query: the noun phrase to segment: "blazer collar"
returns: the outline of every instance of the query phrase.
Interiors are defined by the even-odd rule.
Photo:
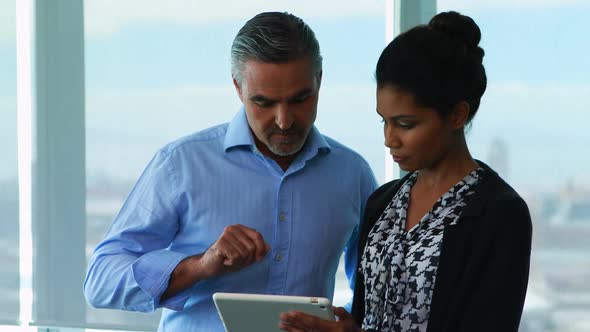
[[[499,175],[490,167],[486,164],[479,160],[475,160],[485,171],[483,176],[482,181],[479,185],[480,186],[473,196],[469,200],[462,214],[464,216],[478,216],[482,214],[484,207],[486,203],[489,199],[492,193],[496,192],[496,188],[499,181],[501,181]]]
[[[483,162],[479,160],[475,160],[485,171],[482,181],[479,185],[480,187],[470,199],[462,214],[464,216],[478,216],[482,214],[485,205],[491,194],[495,191],[497,184],[500,179],[498,174],[493,169]],[[393,184],[392,188],[390,190],[391,195],[386,195],[390,201],[406,180],[415,172],[410,172]]]

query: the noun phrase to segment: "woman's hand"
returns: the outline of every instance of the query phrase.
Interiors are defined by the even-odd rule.
[[[281,321],[279,326],[283,331],[298,332],[360,332],[362,330],[356,326],[352,317],[344,308],[338,307],[339,308],[333,307],[334,312],[338,319],[337,321],[330,321],[322,319],[312,315],[297,311],[293,311],[281,314],[280,317]]]

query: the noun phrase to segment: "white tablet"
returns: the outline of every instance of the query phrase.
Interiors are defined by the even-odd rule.
[[[232,293],[214,293],[213,299],[219,315],[227,332],[259,331],[264,332],[279,332],[280,313],[295,310],[303,312],[329,320],[335,320],[330,299],[319,297],[290,296]]]

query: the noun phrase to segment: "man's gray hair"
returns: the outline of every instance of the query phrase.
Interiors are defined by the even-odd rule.
[[[245,64],[249,59],[268,63],[282,63],[303,58],[309,56],[316,74],[322,70],[322,59],[319,44],[312,29],[300,18],[289,13],[275,12],[266,12],[257,15],[251,19],[240,29],[233,42],[231,49],[231,70],[233,78],[241,85]]]

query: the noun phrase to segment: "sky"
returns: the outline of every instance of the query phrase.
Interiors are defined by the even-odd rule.
[[[87,167],[89,176],[106,175],[133,181],[157,149],[169,141],[217,123],[229,121],[240,105],[232,86],[229,70],[229,49],[235,33],[248,18],[262,10],[288,10],[300,16],[316,31],[324,58],[324,72],[317,125],[321,131],[356,149],[370,162],[378,178],[383,179],[385,158],[381,128],[375,109],[374,65],[385,44],[385,2],[381,0],[347,1],[245,1],[225,2],[170,0],[165,2],[153,0],[86,0],[85,4],[86,64]],[[584,151],[590,140],[586,126],[590,101],[590,62],[586,58],[590,51],[590,39],[586,38],[586,14],[590,9],[590,1],[557,0],[491,1],[446,0],[438,2],[438,10],[455,10],[473,17],[481,29],[489,85],[480,110],[468,135],[470,147],[475,156],[487,162],[492,141],[500,139],[508,148],[509,166],[505,176],[518,187],[535,190],[551,190],[571,181],[590,187],[590,178],[585,171],[590,159]],[[7,145],[7,155],[15,155],[15,90],[14,15],[8,14],[14,1],[0,0],[0,19],[0,141]],[[16,164],[8,162],[0,166],[0,175],[11,173]],[[120,158],[130,160],[121,168]]]

